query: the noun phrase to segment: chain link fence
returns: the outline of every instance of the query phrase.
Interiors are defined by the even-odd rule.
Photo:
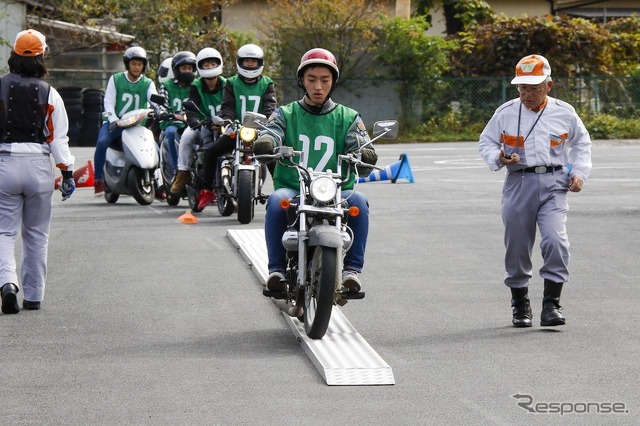
[[[332,98],[359,111],[368,125],[372,125],[374,121],[388,119],[399,119],[404,130],[422,126],[442,126],[454,116],[457,124],[481,126],[490,119],[497,107],[507,101],[519,97],[516,88],[510,84],[511,78],[474,77],[462,78],[443,77],[422,82],[426,95],[420,96],[409,85],[405,99],[401,98],[401,81],[392,79],[351,79],[342,81]],[[596,77],[554,77],[554,84],[550,95],[567,102],[576,108],[581,117],[605,114],[620,119],[640,119],[640,76],[600,76]],[[73,87],[87,89],[105,88],[108,80],[83,76],[58,78],[54,74],[48,79],[56,88]],[[279,105],[302,98],[302,92],[294,78],[275,79]],[[83,144],[96,143],[83,140]]]

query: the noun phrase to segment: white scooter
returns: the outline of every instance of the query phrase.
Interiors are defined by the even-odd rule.
[[[104,192],[105,200],[109,203],[115,203],[118,199],[120,194],[132,195],[137,202],[142,205],[148,205],[153,202],[156,178],[153,173],[158,169],[159,160],[158,149],[151,130],[142,125],[145,120],[153,115],[153,109],[138,109],[128,112],[115,122],[116,126],[123,129],[121,137],[113,141],[109,146],[106,153],[106,160],[104,168]]]

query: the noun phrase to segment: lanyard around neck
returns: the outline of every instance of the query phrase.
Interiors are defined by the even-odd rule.
[[[524,139],[523,140],[523,144],[530,135],[540,119],[547,105],[545,105],[541,111]],[[518,119],[517,136],[516,141],[518,141],[520,136],[521,115],[522,111],[522,102],[520,105]]]

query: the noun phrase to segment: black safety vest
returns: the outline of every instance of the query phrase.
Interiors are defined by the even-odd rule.
[[[47,114],[50,85],[41,79],[33,77],[29,77],[14,73],[11,73],[0,77],[0,142],[32,142],[43,143],[47,140],[44,133],[45,119]]]

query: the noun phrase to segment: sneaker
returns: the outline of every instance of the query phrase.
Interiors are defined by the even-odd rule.
[[[216,190],[204,190],[204,189],[200,191],[198,198],[199,202],[198,203],[198,209],[202,211],[202,210],[210,204],[216,202],[217,200],[217,195],[215,191]]]
[[[274,291],[284,291],[284,285],[285,277],[283,273],[279,271],[275,271],[270,274],[267,279],[266,286],[267,290]]]
[[[356,293],[360,292],[361,288],[361,282],[357,276],[357,272],[352,270],[344,270],[342,276],[342,286],[345,291],[350,292]]]
[[[173,194],[179,194],[183,192],[185,187],[189,182],[191,177],[189,171],[178,170],[173,183],[169,191]]]
[[[95,179],[94,184],[94,196],[98,197],[99,196],[103,195],[104,191],[104,181],[101,179]]]

